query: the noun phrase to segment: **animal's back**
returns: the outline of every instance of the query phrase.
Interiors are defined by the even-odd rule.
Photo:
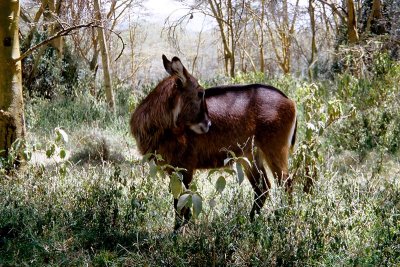
[[[189,132],[189,138],[192,148],[188,150],[194,152],[187,155],[186,161],[196,161],[197,168],[202,168],[221,167],[225,158],[228,156],[228,151],[232,151],[238,155],[248,153],[252,148],[252,138],[255,137],[255,143],[266,143],[266,139],[273,141],[278,141],[281,139],[288,140],[290,129],[292,122],[288,126],[287,121],[295,121],[295,109],[294,102],[279,90],[273,87],[263,85],[256,84],[252,85],[215,87],[206,90],[206,98],[209,115],[212,124],[208,133],[203,135],[196,135]],[[288,135],[283,137],[279,135]]]
[[[287,97],[283,92],[276,88],[271,86],[258,84],[251,84],[249,85],[239,85],[215,87],[205,90],[208,110],[210,114],[210,118],[214,125],[218,126],[221,125],[224,130],[229,129],[244,132],[242,130],[255,131],[254,127],[266,124],[275,124],[282,120],[282,116],[286,116],[288,120],[295,117],[295,103]],[[242,129],[245,125],[246,129]]]

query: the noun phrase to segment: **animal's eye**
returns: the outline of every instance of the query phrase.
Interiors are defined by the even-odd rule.
[[[204,91],[200,91],[199,93],[198,91],[198,98],[201,98],[201,100],[204,96]]]

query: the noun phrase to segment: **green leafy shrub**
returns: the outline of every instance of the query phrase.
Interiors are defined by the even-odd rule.
[[[337,131],[331,131],[332,135],[329,138],[334,144],[337,150],[348,150],[357,151],[361,155],[365,156],[367,152],[373,149],[378,149],[384,153],[390,153],[394,154],[398,152],[399,142],[400,107],[398,97],[400,90],[400,69],[398,65],[394,65],[383,63],[378,60],[378,69],[382,68],[381,63],[387,67],[390,65],[390,69],[385,70],[386,75],[378,75],[372,80],[364,79],[360,79],[347,75],[339,76],[337,93],[339,98],[343,100],[345,113],[352,114],[347,119],[342,121],[338,126]],[[353,108],[354,112],[350,112]]]
[[[78,164],[74,161],[68,161],[28,162],[26,167],[12,176],[0,174],[0,265],[59,266],[107,265],[136,266],[384,266],[396,266],[400,264],[399,249],[400,240],[399,223],[400,185],[398,178],[399,164],[397,157],[399,143],[399,66],[395,63],[374,79],[361,79],[348,75],[338,76],[336,80],[307,83],[289,77],[264,81],[281,89],[297,102],[298,132],[295,152],[290,158],[291,174],[295,173],[297,181],[291,199],[283,188],[274,183],[261,214],[251,223],[248,217],[253,201],[253,191],[240,170],[247,160],[233,156],[228,161],[237,162],[233,169],[198,171],[190,188],[184,190],[178,173],[172,179],[165,175],[167,171],[140,157],[128,132],[129,106],[135,106],[142,94],[132,94],[129,88],[119,88],[116,97],[119,107],[116,116],[110,114],[106,105],[83,91],[74,96],[57,99],[53,103],[38,97],[30,99],[27,104],[28,138],[27,153],[45,153],[48,149],[55,157],[66,146],[73,156],[81,150],[102,150],[105,146],[126,156],[123,161],[101,160]],[[174,215],[172,190],[178,195],[201,196],[201,209],[186,197],[180,203],[201,211],[179,234],[173,233]],[[62,125],[68,136],[68,144],[57,142],[57,138],[65,139],[60,131],[54,136],[53,129]],[[312,194],[303,193],[303,184],[311,177],[313,182]],[[85,130],[92,128],[100,138],[98,142]],[[85,135],[89,142],[78,143]],[[261,82],[262,77],[255,77],[253,82]],[[253,83],[252,77],[242,82]]]

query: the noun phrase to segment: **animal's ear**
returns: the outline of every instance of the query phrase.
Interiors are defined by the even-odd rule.
[[[182,84],[186,84],[188,73],[186,69],[183,65],[178,57],[173,57],[172,59],[171,66],[172,72],[177,75],[180,80],[181,80]]]
[[[169,61],[167,57],[163,54],[162,57],[164,67],[167,72],[171,75],[175,74],[172,71],[171,65],[172,65],[171,61]]]
[[[182,84],[186,84],[188,73],[178,57],[174,56],[170,62],[165,55],[162,55],[163,63],[165,70],[171,75],[177,75],[180,80],[181,80]]]

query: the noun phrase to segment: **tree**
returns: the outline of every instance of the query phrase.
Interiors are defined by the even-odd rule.
[[[207,0],[212,12],[211,16],[215,18],[216,22],[217,22],[219,31],[223,45],[225,67],[225,71],[233,78],[235,74],[235,55],[236,41],[238,38],[238,28],[235,23],[240,22],[241,18],[236,15],[241,14],[243,12],[238,13],[237,10],[240,9],[236,3],[236,1],[228,0],[223,1],[221,0]]]
[[[109,60],[109,54],[105,36],[104,29],[103,27],[99,27],[97,28],[98,32],[100,49],[102,57],[103,74],[104,78],[104,83],[107,102],[110,108],[110,109],[114,110],[115,103],[114,98],[114,96],[111,84],[111,78],[109,66],[110,65]],[[96,14],[97,19],[101,22],[102,21],[100,9],[100,5],[99,0],[94,0],[94,6]]]
[[[19,42],[19,28],[18,26],[20,10],[20,4],[19,0],[1,0],[0,3],[0,88],[0,157],[8,157],[12,144],[18,139],[23,139],[25,135],[24,110],[22,87],[21,62],[14,60],[20,57]]]
[[[353,0],[349,0],[343,1],[345,6],[346,7],[341,7],[338,5],[329,1],[321,0],[317,0],[320,2],[325,5],[329,6],[334,14],[333,15],[333,16],[337,15],[341,20],[342,24],[346,24],[347,28],[347,40],[349,44],[356,44],[359,40],[359,36],[357,22],[357,18],[356,16],[357,12],[355,4]]]
[[[176,34],[176,28],[182,24],[186,18],[193,16],[193,13],[199,13],[214,19],[217,25],[217,32],[219,33],[222,44],[222,49],[225,71],[227,75],[234,77],[236,69],[236,55],[238,52],[239,47],[238,43],[243,33],[246,21],[244,21],[244,14],[246,1],[230,0],[201,0],[195,1],[189,4],[184,1],[180,0],[183,4],[187,6],[189,10],[187,14],[175,21],[170,22],[170,18],[167,18],[166,24],[168,24],[168,32],[172,41],[176,44],[177,35]]]
[[[311,55],[309,60],[308,61],[308,66],[309,64],[308,71],[308,75],[310,80],[314,79],[313,78],[313,74],[312,67],[313,66],[316,59],[317,50],[316,41],[316,30],[315,11],[315,0],[309,0],[308,10],[310,18],[311,41]]]
[[[291,48],[293,44],[293,40],[295,31],[295,26],[299,10],[299,0],[296,0],[292,16],[290,13],[288,0],[283,0],[281,4],[277,2],[273,2],[269,4],[271,18],[266,21],[267,29],[275,56],[280,67],[284,74],[289,74],[291,70]]]
[[[348,36],[348,40],[350,44],[354,44],[358,42],[359,41],[359,37],[357,27],[357,21],[355,8],[354,1],[352,0],[347,0],[347,20]]]

